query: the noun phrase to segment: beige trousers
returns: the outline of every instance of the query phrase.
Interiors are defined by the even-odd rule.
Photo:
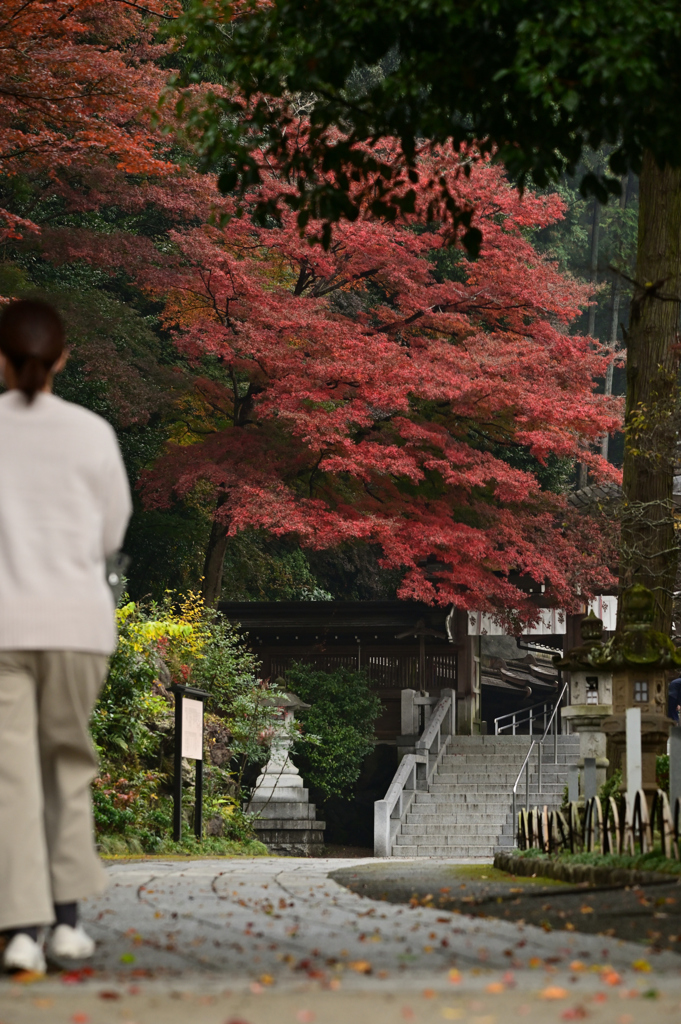
[[[105,886],[105,876],[94,846],[90,783],[98,768],[89,732],[89,719],[106,674],[108,658],[102,654],[68,651],[0,651],[0,931],[21,926],[49,924],[54,921],[53,904],[73,902],[101,891]]]

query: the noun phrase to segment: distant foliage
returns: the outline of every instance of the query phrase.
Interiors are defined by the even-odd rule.
[[[364,672],[341,668],[331,672],[323,672],[303,663],[296,663],[286,672],[286,688],[312,706],[307,710],[302,710],[295,715],[303,724],[303,735],[294,747],[294,757],[301,770],[305,783],[325,798],[336,796],[350,800],[354,793],[354,785],[359,777],[364,758],[373,750],[375,744],[374,723],[381,710],[380,698],[371,690],[368,678]]]

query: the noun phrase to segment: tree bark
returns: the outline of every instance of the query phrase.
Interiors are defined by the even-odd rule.
[[[681,281],[681,169],[659,168],[651,153],[645,152],[640,179],[640,204],[636,277],[627,342],[627,386],[621,547],[620,554],[620,586],[625,587],[637,581],[653,590],[657,606],[655,628],[670,631],[673,595],[678,556],[674,525],[673,484],[677,426],[677,381],[678,357],[675,348],[678,339]]]
[[[222,589],[223,569],[227,543],[227,527],[225,523],[214,519],[212,525],[205,556],[203,579],[202,594],[204,601],[207,605],[215,605],[219,600]],[[217,502],[216,513],[227,499],[223,497]]]
[[[600,230],[600,202],[594,197],[594,205],[592,217],[591,243],[590,250],[590,281],[595,287],[597,283],[598,273],[599,240]],[[594,298],[593,303],[589,308],[587,334],[592,337],[594,336],[597,307],[597,303]]]

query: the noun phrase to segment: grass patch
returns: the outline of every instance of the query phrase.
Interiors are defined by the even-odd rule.
[[[101,856],[106,859],[156,859],[170,856],[194,858],[270,856],[269,852],[264,844],[256,840],[248,840],[241,842],[213,837],[206,837],[200,843],[195,839],[187,839],[180,843],[169,839],[161,841],[151,854],[145,851],[138,840],[121,836],[101,836],[98,843],[98,849]]]
[[[631,870],[656,871],[676,875],[681,875],[681,862],[664,857],[659,850],[633,856],[608,854],[604,855],[594,852],[589,852],[548,854],[537,850],[527,850],[525,851],[515,851],[514,855],[525,859],[530,858],[554,863],[577,864],[615,869],[620,868]]]

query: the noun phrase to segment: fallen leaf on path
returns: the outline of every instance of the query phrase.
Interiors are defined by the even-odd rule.
[[[582,1006],[579,1005],[572,1008],[567,1009],[561,1013],[561,1019],[570,1021],[571,1020],[578,1020],[586,1018],[588,1014],[587,1010]]]
[[[461,972],[455,968],[451,968],[448,973],[448,978],[451,983],[455,984],[459,984],[462,979]]]
[[[621,984],[622,980],[621,976],[617,972],[613,970],[603,971],[602,978],[603,982],[611,986],[615,986]]]
[[[120,999],[120,994],[114,990],[103,990],[98,993],[100,999],[111,1001]]]
[[[120,962],[125,963],[135,963],[136,957],[131,953],[123,953],[120,958]]]
[[[300,1024],[311,1024],[311,1022],[315,1020],[315,1013],[308,1009],[301,1009],[296,1012],[296,1017]]]
[[[274,977],[268,974],[264,974],[259,977],[259,981],[262,985],[266,986],[270,986],[274,984]]]
[[[542,958],[536,957],[531,957],[529,961],[529,968],[537,968],[542,966],[543,962]]]
[[[425,989],[423,992],[423,997],[427,999],[431,999],[435,998],[436,994],[434,990],[432,989]]]
[[[33,1000],[33,1005],[40,1009],[44,1009],[51,1008],[53,1004],[53,1000],[49,998],[37,998]]]
[[[633,962],[632,965],[633,969],[640,972],[649,972],[652,970],[651,966],[649,962],[643,959],[640,959]]]
[[[547,1000],[560,1000],[567,998],[568,994],[567,990],[559,986],[547,986],[540,994],[540,998]]]
[[[84,1013],[74,1013],[71,1018],[72,1024],[89,1024],[90,1018],[88,1014]]]
[[[576,972],[585,970],[585,964],[579,960],[575,960],[570,963],[569,967],[571,971]]]
[[[586,905],[583,905],[580,909],[580,913],[585,914],[589,914],[594,913],[594,908],[590,906]]]
[[[607,995],[601,992],[597,992],[592,996],[593,1002],[601,1003],[607,1001]]]
[[[461,1008],[443,1007],[441,1010],[441,1016],[448,1020],[456,1020],[460,1019],[464,1016],[464,1012]]]
[[[45,975],[41,972],[29,971],[20,971],[12,974],[12,980],[21,984],[30,984],[43,979]]]
[[[415,1014],[412,1008],[408,1006],[403,1006],[401,1010],[401,1014],[402,1018],[406,1020],[410,1020],[414,1019]]]
[[[486,987],[486,991],[491,994],[500,994],[504,992],[506,987],[503,982],[491,982]]]
[[[360,960],[358,961],[353,961],[348,964],[349,968],[359,973],[364,973],[366,974],[371,973],[372,969],[371,963],[365,960]]]

